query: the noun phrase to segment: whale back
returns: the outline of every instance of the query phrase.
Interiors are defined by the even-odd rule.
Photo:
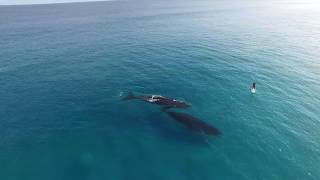
[[[171,111],[167,111],[168,115],[185,126],[189,129],[193,131],[200,132],[210,135],[218,135],[222,133],[215,127],[209,124],[188,114],[184,113],[180,113]]]

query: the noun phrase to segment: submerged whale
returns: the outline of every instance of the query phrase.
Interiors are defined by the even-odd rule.
[[[188,114],[176,112],[170,111],[166,111],[169,116],[170,116],[177,121],[181,123],[185,126],[192,131],[198,132],[210,135],[218,135],[222,133],[216,128],[211,125]]]
[[[163,106],[163,110],[169,109],[172,108],[187,108],[191,106],[190,104],[183,101],[166,97],[158,95],[142,95],[136,96],[132,93],[130,91],[126,98],[121,99],[124,100],[130,100],[137,99],[142,100],[146,102]]]

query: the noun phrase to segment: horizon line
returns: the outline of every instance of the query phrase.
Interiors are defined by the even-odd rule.
[[[95,0],[91,1],[85,0],[75,0],[70,2],[66,1],[68,2],[56,2],[40,3],[24,3],[8,4],[0,4],[0,8],[2,6],[24,6],[41,5],[52,5],[67,4],[84,3],[91,3],[100,2],[117,1],[121,1],[119,0]]]

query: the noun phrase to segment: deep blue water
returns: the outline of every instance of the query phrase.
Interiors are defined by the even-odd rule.
[[[303,2],[219,1],[122,1],[52,5],[0,6],[0,180],[51,180],[150,179],[199,179],[203,180],[222,179],[289,179],[320,179],[320,82],[320,4]],[[178,111],[190,114],[220,129],[222,136],[213,137],[200,135],[190,131],[172,119],[157,106],[138,101],[119,101],[129,91],[139,94],[157,94],[185,100],[192,103],[192,108]],[[253,95],[248,90],[253,81],[257,82],[257,93]]]

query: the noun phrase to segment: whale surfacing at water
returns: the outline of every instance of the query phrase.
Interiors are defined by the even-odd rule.
[[[158,105],[163,106],[163,110],[169,109],[172,108],[187,108],[191,106],[190,104],[183,101],[170,98],[158,95],[143,95],[135,96],[132,92],[128,93],[127,97],[126,97],[121,100],[133,100],[135,99],[142,100],[149,103]]]
[[[219,130],[211,125],[188,114],[175,112],[171,111],[166,111],[168,115],[185,126],[189,129],[193,131],[203,133],[209,135],[220,135],[221,133]]]

